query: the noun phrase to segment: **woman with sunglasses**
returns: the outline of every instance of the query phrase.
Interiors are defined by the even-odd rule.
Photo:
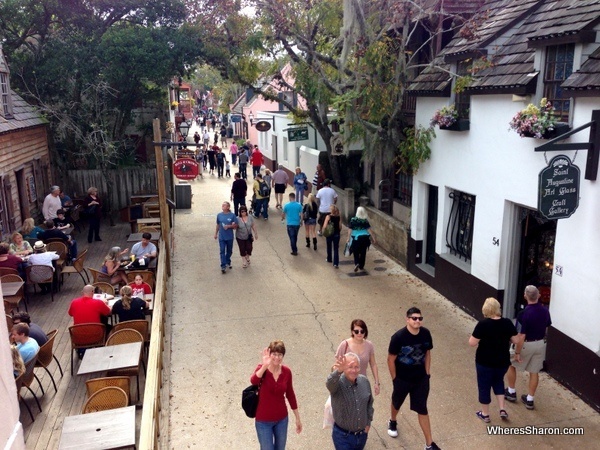
[[[247,268],[250,264],[250,258],[253,247],[253,241],[258,239],[257,231],[255,225],[255,220],[253,216],[249,214],[246,205],[239,205],[239,216],[237,219],[236,240],[237,241],[241,257],[243,262],[242,267]]]
[[[356,319],[351,322],[350,331],[351,329],[351,337],[342,341],[338,347],[336,354],[336,358],[340,358],[344,355],[349,352],[357,354],[360,359],[360,374],[367,376],[367,368],[370,363],[375,382],[375,395],[378,395],[380,391],[380,383],[378,369],[375,357],[374,347],[371,341],[367,340],[368,330],[366,323],[360,319]]]
[[[284,450],[286,446],[288,422],[288,412],[286,402],[286,398],[295,416],[296,433],[302,432],[302,426],[292,382],[292,371],[282,363],[285,353],[285,347],[283,341],[277,340],[272,342],[262,351],[262,364],[258,365],[250,379],[251,384],[260,386],[258,407],[256,412],[255,425],[261,450]]]

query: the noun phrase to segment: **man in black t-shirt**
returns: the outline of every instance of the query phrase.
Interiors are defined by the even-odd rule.
[[[401,406],[408,395],[410,395],[410,409],[417,412],[420,425],[426,440],[426,450],[439,449],[432,438],[431,427],[427,407],[427,402],[429,391],[430,368],[431,362],[431,351],[433,344],[431,334],[427,328],[421,326],[423,318],[420,309],[413,307],[406,312],[406,326],[394,334],[391,338],[388,350],[388,366],[393,383],[393,390],[391,404],[391,418],[388,425],[388,435],[392,437],[398,437],[397,424],[397,415]]]

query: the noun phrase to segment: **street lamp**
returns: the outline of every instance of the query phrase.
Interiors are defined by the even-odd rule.
[[[179,130],[184,140],[187,138],[190,129],[190,125],[185,121],[183,121],[179,126]]]

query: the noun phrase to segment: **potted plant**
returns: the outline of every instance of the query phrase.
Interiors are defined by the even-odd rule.
[[[539,139],[550,139],[564,133],[569,130],[568,125],[557,121],[555,114],[555,109],[552,105],[546,98],[542,98],[539,108],[533,104],[529,104],[526,108],[520,111],[514,116],[509,124],[511,129],[515,131],[522,137],[533,137]]]
[[[176,109],[179,104],[177,101],[172,101],[171,104],[171,109],[174,110]]]
[[[459,118],[459,114],[454,105],[448,105],[436,111],[430,122],[431,127],[438,125],[440,130],[461,131],[465,131],[469,129],[469,120]]]

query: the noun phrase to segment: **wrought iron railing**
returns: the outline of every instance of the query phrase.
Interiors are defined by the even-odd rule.
[[[453,200],[446,232],[446,246],[450,249],[450,253],[456,255],[460,259],[464,258],[466,262],[471,260],[474,213],[476,196],[458,191],[451,191],[449,197]]]

